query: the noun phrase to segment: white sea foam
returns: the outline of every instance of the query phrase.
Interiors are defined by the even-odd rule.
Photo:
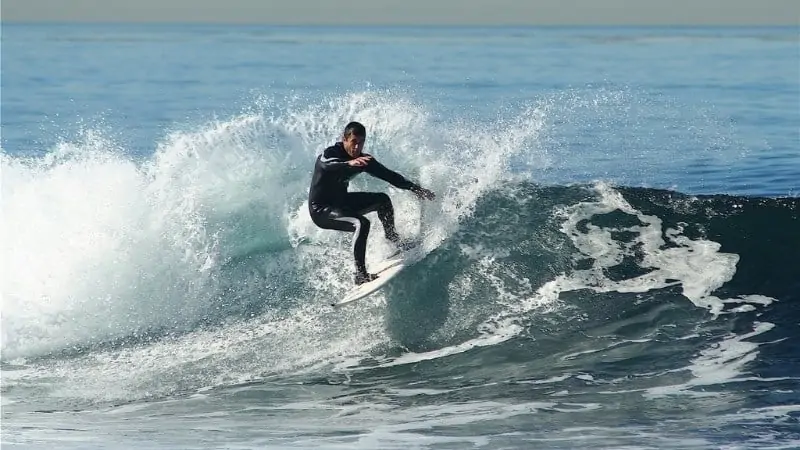
[[[157,396],[176,391],[238,382],[330,364],[352,365],[375,347],[388,343],[380,309],[369,310],[381,296],[335,315],[324,308],[333,296],[351,285],[349,235],[312,227],[303,204],[315,154],[336,140],[347,120],[362,120],[369,129],[367,150],[382,162],[437,193],[437,201],[422,204],[407,193],[389,189],[395,203],[401,234],[422,236],[425,252],[433,249],[458,228],[460,220],[472,213],[475,202],[508,172],[509,161],[524,162],[527,142],[536,138],[540,118],[533,109],[510,121],[499,121],[476,141],[470,124],[433,124],[425,108],[389,94],[360,92],[331,102],[278,111],[256,111],[165,136],[150,159],[138,161],[100,134],[87,131],[79,141],[63,143],[43,160],[22,160],[3,154],[4,265],[12,270],[3,286],[2,359],[33,358],[61,351],[73,352],[73,358],[51,361],[37,370],[15,372],[18,379],[47,378],[64,381],[53,386],[55,396],[110,400]],[[247,318],[235,314],[226,324],[225,315],[249,306],[235,303],[256,297],[276,309],[267,313],[257,307]],[[388,248],[377,226],[369,247],[368,261],[377,261]],[[226,265],[249,253],[256,256],[231,280]],[[486,325],[487,346],[508,336]],[[303,288],[296,292],[283,287],[296,275],[301,273]],[[353,182],[354,191],[373,187],[375,181],[362,177]],[[131,342],[122,347],[106,345],[116,338]],[[488,160],[475,160],[478,153],[493,154]],[[205,330],[201,325],[206,321],[217,324]]]

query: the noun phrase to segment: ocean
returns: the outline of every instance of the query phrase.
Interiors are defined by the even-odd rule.
[[[2,184],[3,270],[0,363],[3,448],[36,449],[410,449],[706,449],[796,448],[800,446],[800,43],[797,27],[306,27],[3,23],[2,28]],[[352,286],[351,237],[313,226],[305,204],[315,156],[353,119],[366,124],[366,150],[385,165],[438,194],[428,203],[365,174],[353,180],[350,190],[387,192],[393,200],[400,235],[420,240],[424,258],[399,274],[381,292],[340,309],[328,306]],[[372,213],[367,266],[385,259],[391,249]]]

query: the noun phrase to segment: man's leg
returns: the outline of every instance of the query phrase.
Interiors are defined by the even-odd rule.
[[[353,244],[353,253],[355,262],[356,274],[356,284],[361,284],[366,281],[370,281],[376,277],[366,271],[365,258],[367,240],[370,229],[370,222],[362,215],[357,214],[349,209],[335,208],[325,208],[324,210],[312,215],[312,219],[316,225],[322,228],[354,233]]]
[[[383,193],[359,192],[347,193],[346,203],[349,209],[356,211],[362,216],[373,211],[377,212],[378,217],[383,227],[386,239],[398,245],[400,239],[395,227],[394,212],[393,206],[391,200],[387,194]]]

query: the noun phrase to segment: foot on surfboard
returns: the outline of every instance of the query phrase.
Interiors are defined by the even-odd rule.
[[[374,280],[378,278],[379,277],[375,274],[367,273],[361,274],[363,273],[357,273],[354,280],[356,285],[360,285]]]
[[[395,243],[396,250],[389,255],[388,258],[392,258],[404,252],[407,252],[415,248],[421,244],[421,242],[412,240],[401,240]]]

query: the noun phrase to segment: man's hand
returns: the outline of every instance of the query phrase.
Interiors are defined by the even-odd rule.
[[[435,194],[431,191],[427,189],[423,188],[419,186],[415,186],[412,190],[412,191],[418,198],[428,200],[432,200],[435,198]]]
[[[348,161],[347,164],[354,167],[362,167],[367,165],[368,163],[372,158],[371,156],[362,156],[358,157]]]

